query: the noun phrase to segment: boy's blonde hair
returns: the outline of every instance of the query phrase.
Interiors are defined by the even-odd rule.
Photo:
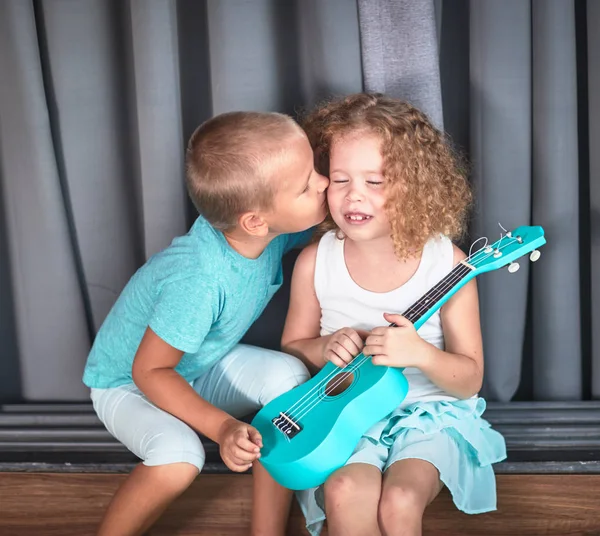
[[[443,133],[436,129],[424,114],[406,102],[379,94],[360,93],[348,96],[323,104],[306,116],[302,123],[314,150],[317,169],[324,174],[329,175],[329,159],[332,145],[346,136],[375,134],[381,141],[381,152],[383,160],[383,172],[387,197],[386,210],[391,226],[395,252],[399,258],[415,256],[422,248],[428,239],[441,233],[453,239],[459,238],[464,234],[467,214],[472,198],[464,166],[447,141]],[[329,215],[323,225],[325,230],[337,228]]]
[[[186,153],[186,180],[189,194],[199,213],[216,228],[224,230],[235,226],[240,215],[251,210],[268,210],[272,208],[277,186],[272,179],[277,168],[281,163],[288,148],[286,141],[292,136],[304,136],[301,128],[291,117],[277,113],[243,112],[230,112],[215,117],[201,124],[191,136]]]

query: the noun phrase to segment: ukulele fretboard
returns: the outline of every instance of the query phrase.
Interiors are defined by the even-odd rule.
[[[474,269],[466,263],[460,263],[453,268],[451,272],[430,289],[427,293],[418,300],[403,313],[404,317],[414,324],[428,312],[436,306],[447,294],[452,292],[453,288],[459,285],[466,276]]]

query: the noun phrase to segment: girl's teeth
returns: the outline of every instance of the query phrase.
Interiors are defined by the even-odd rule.
[[[355,215],[351,215],[350,214],[349,219],[356,221],[361,221],[370,217],[368,216],[361,216]]]

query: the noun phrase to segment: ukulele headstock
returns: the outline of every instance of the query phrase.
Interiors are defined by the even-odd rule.
[[[504,234],[500,239],[471,255],[465,262],[472,267],[477,274],[499,269],[505,266],[509,266],[509,271],[514,272],[519,266],[514,261],[527,254],[530,253],[530,260],[534,262],[539,258],[540,254],[537,248],[545,244],[544,229],[540,226],[521,226]]]

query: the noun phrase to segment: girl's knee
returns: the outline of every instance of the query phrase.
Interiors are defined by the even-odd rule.
[[[389,486],[384,488],[379,504],[378,513],[380,523],[384,526],[391,526],[402,520],[416,519],[422,517],[424,511],[427,504],[427,499],[420,494],[416,488],[400,486]]]
[[[325,492],[325,499],[327,504],[332,504],[339,505],[349,501],[356,501],[357,495],[359,495],[361,491],[361,486],[359,486],[355,479],[344,473],[335,473],[329,478],[328,478],[324,486]]]

